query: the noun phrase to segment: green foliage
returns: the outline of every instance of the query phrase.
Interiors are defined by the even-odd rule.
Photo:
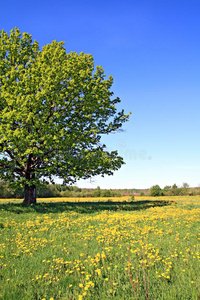
[[[172,187],[172,189],[177,189],[178,187],[175,183]]]
[[[99,185],[93,194],[94,196],[95,197],[101,197],[101,191]]]
[[[175,183],[169,191],[171,192],[169,194],[173,196],[184,195],[185,194],[185,190],[182,188],[178,188],[178,187]]]
[[[169,185],[165,186],[163,189],[163,192],[168,192],[171,188],[171,186],[167,186]]]
[[[112,194],[110,190],[104,190],[102,193],[102,197],[112,197]]]
[[[96,188],[98,189],[87,189],[81,190],[83,189],[76,187],[78,186],[73,186],[57,184],[49,184],[40,182],[40,183],[36,185],[36,189],[38,198],[60,197],[102,197],[121,197],[121,193],[117,190],[104,190],[101,192],[100,186]],[[21,187],[9,187],[9,184],[5,182],[1,181],[0,182],[0,199],[5,198],[23,198],[24,194],[24,189]]]
[[[187,183],[183,183],[183,187],[184,189],[188,189],[189,188],[189,184]]]
[[[150,191],[150,195],[156,197],[157,196],[161,196],[162,194],[162,192],[160,191],[162,191],[159,185],[156,185],[152,187]]]
[[[52,182],[55,175],[63,179],[63,183],[72,183],[81,178],[85,179],[97,175],[112,175],[114,171],[119,169],[124,162],[116,151],[107,152],[105,145],[100,144],[101,136],[118,130],[124,122],[128,121],[129,115],[124,115],[124,110],[117,112],[116,105],[121,101],[118,97],[113,99],[111,88],[113,81],[112,75],[107,80],[101,66],[94,67],[94,61],[91,54],[77,53],[76,52],[66,53],[63,42],[54,41],[40,49],[38,43],[32,40],[32,36],[26,32],[22,35],[16,27],[9,36],[4,30],[0,31],[0,178],[21,186],[27,185],[32,186],[38,184],[41,178],[49,178]]]
[[[163,195],[168,196],[175,196],[192,195],[200,195],[200,188],[189,188],[189,185],[187,183],[183,183],[183,186],[179,188],[178,187],[175,183],[172,187],[170,186],[165,186],[162,191]]]

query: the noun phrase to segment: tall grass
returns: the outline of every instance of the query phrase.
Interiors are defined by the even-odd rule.
[[[200,196],[190,197],[165,197],[157,198],[137,197],[133,203],[115,198],[108,201],[97,199],[93,202],[80,199],[72,202],[52,199],[46,200],[39,200],[37,205],[25,206],[14,200],[0,200],[0,298],[4,300],[31,299],[45,300],[66,299],[148,299],[179,300],[200,299],[200,204]]]

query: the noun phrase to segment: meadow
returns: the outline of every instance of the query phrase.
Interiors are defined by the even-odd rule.
[[[136,197],[132,202],[129,197],[103,199],[99,198],[85,199],[77,198],[39,199],[37,205],[23,206],[22,200],[8,199],[0,200],[0,299],[7,300],[30,299],[41,300],[103,299],[172,300],[196,300],[200,299],[200,196],[176,196],[174,197]]]

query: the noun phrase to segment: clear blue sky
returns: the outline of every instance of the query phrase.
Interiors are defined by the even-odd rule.
[[[131,119],[124,127],[125,132],[110,135],[103,139],[109,150],[119,150],[119,154],[124,157],[126,164],[112,176],[94,178],[93,182],[87,181],[80,181],[77,186],[94,188],[98,185],[102,188],[148,188],[156,184],[162,186],[176,184],[180,186],[185,182],[192,186],[200,186],[200,0],[131,0],[127,1],[109,0],[96,1],[92,0],[77,0],[71,1],[65,0],[15,1],[11,0],[1,2],[0,27],[8,32],[16,26],[23,32],[29,32],[39,43],[41,47],[53,40],[64,41],[67,52],[73,51],[89,53],[93,55],[96,65],[102,65],[106,75],[111,74],[114,78],[113,92],[122,99],[119,108],[124,108],[126,112],[132,111]]]

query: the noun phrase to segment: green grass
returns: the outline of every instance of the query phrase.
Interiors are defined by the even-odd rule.
[[[138,299],[189,300],[200,299],[200,196],[194,197],[168,197],[152,198],[139,197],[133,202],[118,201],[90,202],[40,202],[36,205],[25,206],[17,201],[0,201],[0,299],[7,300],[28,299],[48,300],[57,299]]]

